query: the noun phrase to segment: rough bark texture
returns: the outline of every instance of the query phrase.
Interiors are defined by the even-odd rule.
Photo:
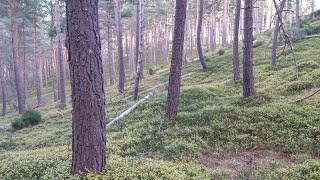
[[[143,54],[142,49],[143,51],[143,23],[144,19],[143,16],[144,8],[144,4],[143,0],[138,0],[138,5],[139,11],[138,9],[139,15],[137,21],[139,29],[139,36],[138,53],[137,71],[136,73],[134,91],[134,98],[135,100],[138,98],[139,88],[139,82],[142,77],[143,63],[143,59],[142,59]]]
[[[122,26],[121,9],[120,0],[116,0],[112,1],[114,2],[115,20],[117,35],[118,56],[118,60],[119,72],[118,90],[120,93],[124,93],[125,77],[125,72],[123,58],[123,46],[122,37],[123,39],[122,30]]]
[[[167,103],[166,108],[166,117],[168,118],[172,118],[176,117],[178,111],[179,101],[180,88],[181,82],[181,70],[183,54],[184,36],[185,25],[186,17],[186,13],[187,1],[185,0],[176,0],[175,13],[174,34],[173,34],[172,57],[171,63],[169,80],[168,89]]]
[[[296,35],[299,35],[300,31],[300,4],[299,0],[296,0],[296,10],[295,15],[296,27],[295,31]]]
[[[72,173],[77,175],[81,172],[94,171],[102,171],[106,163],[106,141],[105,98],[103,76],[103,68],[101,56],[101,46],[99,30],[98,11],[98,1],[90,1],[68,0],[66,3],[68,51],[70,65],[72,100],[72,105],[73,109],[72,114]]]
[[[234,31],[233,48],[233,70],[234,80],[239,80],[240,78],[240,74],[239,57],[239,46],[238,48],[239,42],[239,28],[240,18],[241,4],[241,0],[237,0],[236,3],[235,19],[234,22]]]
[[[199,11],[198,18],[197,35],[197,49],[201,65],[204,70],[208,68],[207,63],[206,65],[205,59],[203,53],[203,51],[201,41],[201,35],[203,20],[203,12],[204,4],[204,0],[199,0]]]
[[[15,83],[17,95],[18,103],[18,110],[21,114],[24,111],[25,107],[24,89],[23,76],[20,63],[20,54],[18,50],[19,46],[17,25],[16,16],[17,4],[16,0],[10,0],[9,14],[10,20],[11,41],[12,49],[13,64],[14,70]]]
[[[243,52],[243,96],[246,97],[252,96],[254,93],[254,86],[253,65],[253,19],[252,15],[253,11],[253,4],[252,0],[245,0],[244,11],[244,36],[243,45],[244,43]]]
[[[222,27],[222,47],[226,47],[227,45],[227,0],[223,0],[223,12]]]
[[[59,77],[59,95],[60,103],[59,107],[63,109],[66,105],[65,85],[65,78],[63,58],[62,51],[62,36],[60,24],[60,13],[59,0],[55,0],[55,26],[57,33],[57,47],[58,45],[57,52],[58,69]]]
[[[272,43],[272,54],[271,63],[272,65],[276,65],[276,60],[277,56],[276,58],[277,48],[277,41],[280,28],[280,23],[279,19],[282,18],[282,12],[284,8],[285,4],[285,0],[282,0],[280,4],[280,6],[278,10],[280,12],[276,13],[280,15],[280,18],[277,14],[276,16],[275,25],[273,36]]]

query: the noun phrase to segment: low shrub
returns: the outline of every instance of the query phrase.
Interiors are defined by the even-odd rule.
[[[219,49],[218,52],[219,56],[220,56],[224,55],[225,51],[224,49]]]
[[[155,74],[155,70],[154,70],[151,68],[150,67],[148,71],[149,75],[151,75]]]
[[[24,111],[20,118],[15,119],[11,124],[12,128],[16,130],[19,130],[23,128],[27,127],[31,125],[33,126],[39,124],[41,121],[41,114],[35,110],[31,109],[27,109],[29,110]]]

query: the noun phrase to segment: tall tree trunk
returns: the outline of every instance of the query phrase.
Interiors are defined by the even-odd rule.
[[[106,140],[105,97],[103,77],[103,71],[101,55],[101,46],[99,29],[98,8],[98,1],[88,1],[68,0],[66,3],[68,54],[70,64],[71,74],[72,105],[73,109],[72,114],[72,127],[73,131],[72,148],[72,173],[77,174],[90,171],[103,171],[106,163]]]
[[[36,21],[34,16],[33,23],[33,28],[34,52],[34,62],[36,66],[36,86],[37,102],[37,106],[41,106],[43,102],[42,95],[42,64],[40,59],[38,59],[37,54],[38,49],[37,48],[37,34]]]
[[[112,86],[115,82],[115,73],[116,75],[115,70],[114,59],[112,43],[112,33],[110,25],[109,24],[107,28],[108,36],[108,55],[109,69],[110,83]]]
[[[6,96],[6,90],[5,85],[4,72],[3,68],[0,64],[0,82],[2,101],[2,114],[0,115],[5,116],[6,112],[6,101],[7,103]]]
[[[120,93],[124,93],[125,79],[125,72],[123,58],[123,48],[122,37],[123,39],[122,30],[122,24],[121,11],[121,7],[120,0],[115,0],[112,2],[114,2],[115,20],[116,27],[117,31],[117,39],[118,53],[118,57],[119,73],[118,90]]]
[[[300,9],[299,0],[296,0],[296,10],[295,15],[296,27],[295,31],[296,35],[299,35],[300,33]]]
[[[13,62],[14,72],[16,90],[17,94],[18,104],[18,110],[20,114],[24,111],[25,107],[24,89],[23,78],[22,71],[21,73],[20,55],[18,51],[19,43],[18,38],[18,34],[16,18],[17,4],[16,0],[10,0],[9,14],[10,22],[11,39],[12,51]]]
[[[172,60],[170,70],[169,82],[168,87],[168,93],[166,105],[166,117],[168,118],[172,118],[176,117],[178,111],[179,101],[180,90],[181,80],[181,70],[183,54],[184,36],[185,25],[186,17],[186,13],[187,1],[185,0],[176,0],[175,13],[174,33],[173,37],[172,52]]]
[[[50,69],[51,75],[50,73],[52,83],[53,97],[54,102],[56,102],[58,99],[57,89],[57,85],[56,72],[54,64],[55,59],[53,43],[53,37],[50,37],[50,52],[49,63]]]
[[[276,18],[275,21],[275,26],[273,35],[272,44],[272,52],[271,65],[276,65],[276,61],[277,45],[278,34],[280,29],[280,20],[278,20],[282,18],[282,12],[284,8],[285,2],[287,0],[282,0],[279,7],[276,11],[277,12],[275,18]],[[280,16],[280,17],[278,16],[279,14]]]
[[[243,96],[246,97],[252,96],[254,93],[254,86],[253,65],[253,18],[252,13],[253,15],[253,5],[252,0],[245,0],[244,11],[245,9],[244,16],[244,37],[243,44],[244,42],[243,55]]]
[[[226,47],[227,45],[227,0],[223,0],[223,12],[222,27],[222,47]]]
[[[143,60],[142,58],[143,52],[142,53],[143,48],[143,28],[144,14],[143,16],[144,10],[144,0],[138,0],[139,15],[137,21],[139,29],[139,38],[138,55],[138,59],[137,70],[135,80],[134,95],[134,99],[137,100],[139,91],[139,82],[142,76],[143,64]]]
[[[208,68],[207,63],[206,65],[205,59],[203,53],[203,51],[201,41],[201,35],[203,20],[203,14],[204,4],[204,0],[199,0],[199,10],[198,19],[197,36],[197,49],[201,65],[204,70]]]
[[[240,79],[240,73],[239,56],[239,46],[238,48],[239,42],[239,28],[240,18],[241,4],[241,0],[237,0],[236,3],[235,17],[234,24],[234,31],[233,48],[233,71],[234,79],[235,81]]]
[[[60,108],[63,109],[66,105],[65,85],[65,78],[63,57],[62,46],[62,34],[60,24],[60,11],[59,0],[55,0],[55,26],[57,34],[57,47],[58,45],[57,52],[58,69],[59,75],[59,90]]]

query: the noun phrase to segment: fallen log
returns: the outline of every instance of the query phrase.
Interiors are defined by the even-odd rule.
[[[137,102],[137,103],[133,105],[128,109],[122,113],[117,117],[115,118],[110,122],[106,125],[106,129],[107,129],[113,124],[120,120],[127,115],[133,111],[141,104],[145,101],[149,99],[154,96],[155,96],[155,92],[149,92],[147,96],[146,96],[142,99]]]
[[[319,92],[320,92],[320,88],[318,89],[314,92],[311,94],[307,96],[291,102],[289,103],[295,103],[300,102],[304,100],[313,96]]]

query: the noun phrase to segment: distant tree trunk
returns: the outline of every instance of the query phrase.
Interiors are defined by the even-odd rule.
[[[123,58],[123,48],[122,37],[123,39],[122,30],[122,24],[121,11],[121,7],[120,0],[115,0],[112,2],[114,2],[115,20],[116,27],[117,31],[117,37],[118,55],[119,74],[119,79],[118,90],[120,93],[124,93],[125,79],[125,72]]]
[[[280,24],[280,20],[278,20],[282,18],[282,12],[284,8],[285,2],[287,0],[282,0],[279,7],[276,11],[277,12],[275,18],[275,26],[273,36],[274,34],[272,41],[272,54],[271,65],[276,65],[276,60],[277,44],[278,34],[280,29],[279,29]],[[278,15],[279,13],[280,17]]]
[[[58,45],[57,52],[58,69],[59,75],[59,93],[60,105],[59,105],[62,110],[66,105],[65,85],[65,78],[63,57],[62,50],[62,34],[60,24],[60,11],[59,0],[55,0],[55,26],[57,34],[57,47]]]
[[[233,71],[234,79],[235,81],[240,79],[240,74],[239,57],[239,46],[238,48],[239,42],[239,28],[240,18],[241,4],[241,0],[237,0],[236,3],[235,17],[234,24],[234,31],[233,48]]]
[[[315,5],[315,0],[311,0],[311,12],[312,14],[315,10],[314,11]]]
[[[138,56],[139,52],[139,24],[137,21],[136,26],[135,42],[135,59],[134,63],[135,75],[137,72]],[[139,2],[138,2],[139,0],[137,1],[136,14],[136,19],[138,22],[139,16]]]
[[[212,7],[212,15],[211,19],[213,20],[209,21],[212,23],[210,27],[210,49],[212,52],[215,48],[216,50],[216,22],[215,7]]]
[[[26,66],[27,66],[26,51],[26,34],[25,27],[26,27],[25,23],[25,19],[23,18],[22,34],[23,42],[23,60],[22,64],[23,64],[22,70],[23,74],[23,82],[24,86],[23,93],[25,101],[26,101],[27,97],[26,96],[27,92],[28,80],[28,72]]]
[[[201,65],[204,70],[208,68],[207,63],[206,65],[205,59],[203,53],[203,51],[201,41],[201,35],[203,19],[204,0],[199,0],[199,10],[198,19],[197,36],[197,48],[200,61]]]
[[[55,103],[58,99],[57,90],[57,88],[56,71],[54,65],[54,59],[55,61],[54,55],[55,57],[54,53],[53,42],[53,37],[50,37],[50,45],[49,62],[50,74],[52,83],[53,99]]]
[[[106,162],[106,139],[105,98],[103,76],[103,71],[101,55],[101,46],[99,29],[98,8],[98,1],[90,1],[68,0],[66,4],[67,30],[68,50],[68,56],[70,64],[71,74],[72,105],[73,109],[72,114],[72,127],[73,131],[72,148],[72,174],[78,174],[82,172],[95,171],[103,172]]]
[[[10,0],[9,14],[10,22],[11,39],[12,51],[13,62],[14,72],[16,90],[17,94],[18,104],[18,110],[20,114],[24,111],[25,107],[24,88],[23,80],[23,76],[21,71],[20,56],[18,49],[19,47],[18,34],[16,18],[17,3],[16,0]]]
[[[244,10],[244,38],[243,42],[244,46],[243,51],[243,96],[246,97],[252,96],[254,93],[254,86],[253,65],[253,19],[252,15],[253,11],[253,5],[252,0],[245,0]]]
[[[295,31],[296,35],[299,35],[300,33],[300,9],[299,0],[296,0],[296,10],[295,15],[296,27]]]
[[[183,56],[184,36],[185,25],[186,17],[186,13],[187,1],[185,0],[176,0],[175,13],[174,33],[173,37],[172,52],[172,60],[170,70],[169,82],[168,87],[168,93],[166,107],[166,117],[168,118],[172,118],[176,117],[178,111],[179,101],[180,88],[181,82],[181,69]]]
[[[138,59],[137,70],[135,80],[134,95],[134,99],[136,100],[138,99],[139,87],[139,82],[142,76],[143,64],[143,51],[142,53],[143,47],[143,23],[144,19],[143,15],[144,11],[144,0],[138,0],[139,15],[137,21],[139,29],[138,32],[139,32],[139,36],[138,55]]]
[[[3,68],[0,64],[0,82],[2,101],[2,116],[5,116],[6,112],[6,101],[7,103],[6,96],[6,91],[5,86],[4,73]]]
[[[37,106],[42,106],[43,101],[42,96],[42,64],[40,59],[38,59],[37,54],[38,49],[37,48],[37,34],[36,21],[34,16],[33,23],[33,28],[34,52],[34,62],[36,66],[36,86],[37,102]]]
[[[227,0],[223,0],[223,12],[222,27],[222,47],[226,47],[227,45]]]

